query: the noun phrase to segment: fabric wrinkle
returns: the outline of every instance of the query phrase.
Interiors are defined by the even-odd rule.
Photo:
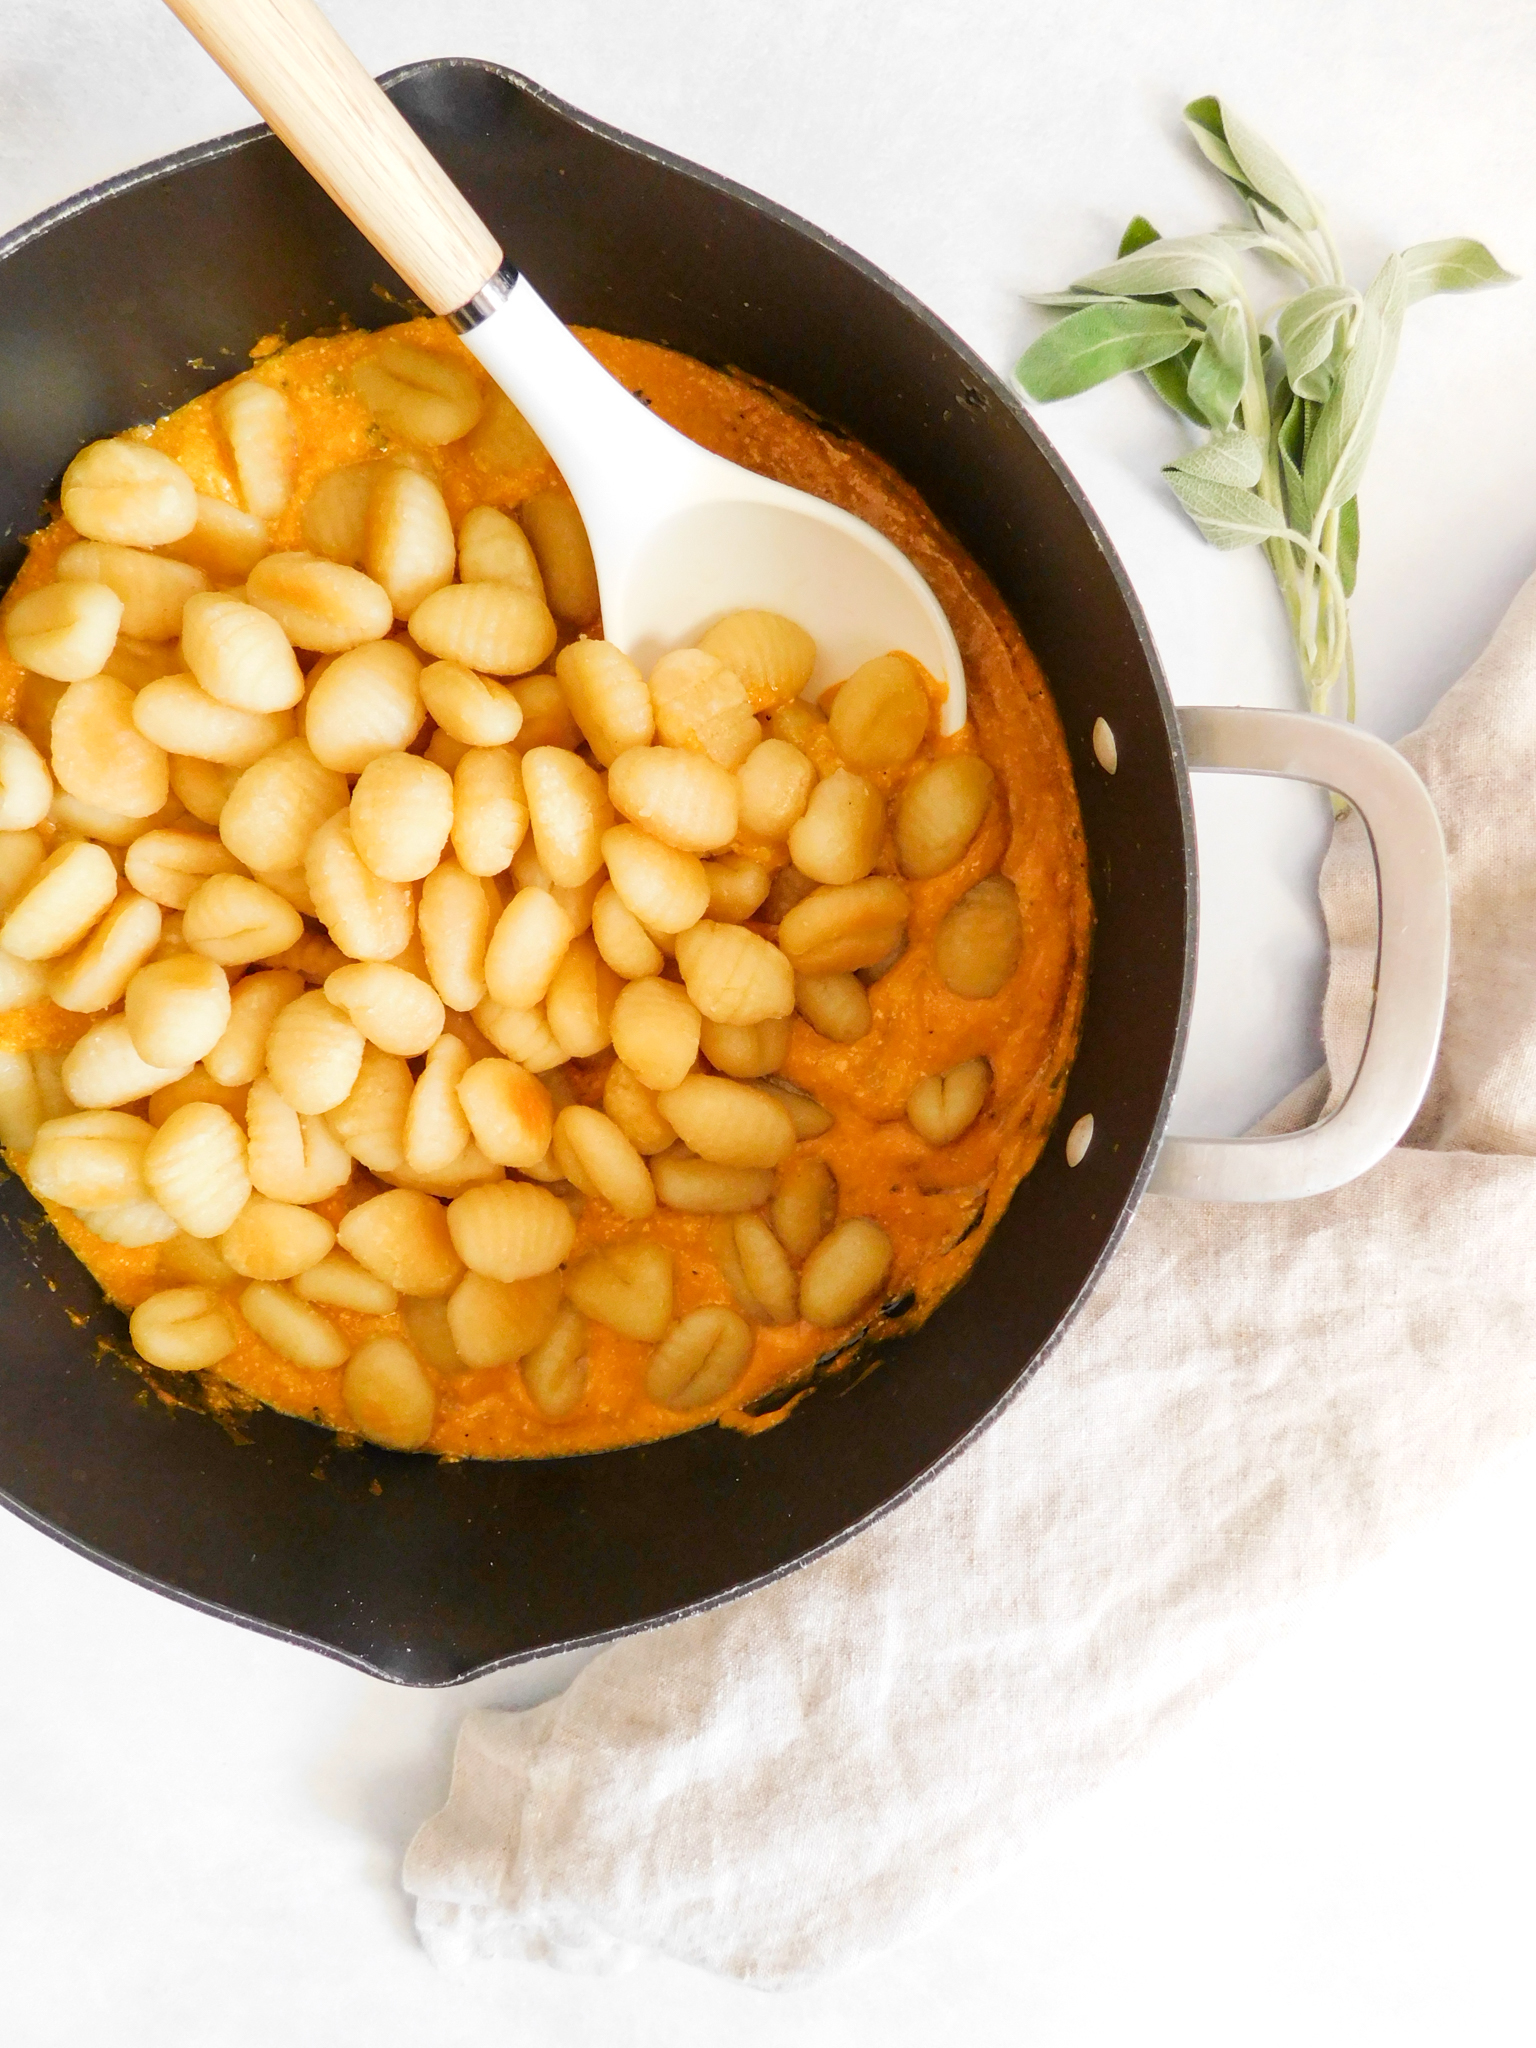
[[[739,1601],[610,1646],[559,1700],[519,1715],[479,1709],[467,1719],[447,1805],[420,1829],[405,1866],[423,1944],[446,1967],[514,1953],[565,1968],[618,1968],[655,1952],[764,1986],[795,1983],[901,1940],[1028,1849],[1034,1829],[1190,1714],[1315,1593],[1379,1553],[1536,1422],[1536,804],[1536,579],[1480,657],[1401,750],[1424,777],[1445,824],[1452,883],[1452,986],[1441,1053],[1425,1102],[1404,1143],[1358,1182],[1303,1203],[1222,1207],[1147,1197],[1095,1290],[1018,1401],[921,1491],[833,1552]],[[1373,855],[1358,817],[1339,821],[1319,881],[1331,952],[1323,1035],[1328,1067],[1278,1105],[1261,1129],[1295,1129],[1348,1091],[1367,1031],[1377,948]]]

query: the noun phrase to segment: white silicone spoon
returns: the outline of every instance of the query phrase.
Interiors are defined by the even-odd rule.
[[[965,676],[953,633],[931,589],[904,555],[864,521],[703,451],[658,418],[600,366],[507,263],[494,237],[311,0],[166,0],[169,5],[333,199],[431,309],[452,319],[466,344],[523,413],[558,465],[583,515],[597,566],[605,634],[646,669],[667,648],[693,643],[715,618],[741,607],[785,613],[813,634],[820,654],[807,694],[813,698],[872,655],[898,648],[914,656],[947,687],[941,729],[954,732],[965,720]]]

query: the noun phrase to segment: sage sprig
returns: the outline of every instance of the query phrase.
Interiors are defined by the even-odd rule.
[[[1192,139],[1242,203],[1244,219],[1204,234],[1165,238],[1141,215],[1128,225],[1114,260],[1034,302],[1063,316],[1024,353],[1015,372],[1028,395],[1042,402],[1072,396],[1125,372],[1141,372],[1163,400],[1206,435],[1162,472],[1202,535],[1220,549],[1263,546],[1284,599],[1312,711],[1328,711],[1342,686],[1346,716],[1355,716],[1355,672],[1348,611],[1359,551],[1358,489],[1394,365],[1404,311],[1423,297],[1513,281],[1480,242],[1458,238],[1425,243],[1388,257],[1364,292],[1349,284],[1323,207],[1278,152],[1218,99],[1205,96],[1183,111]],[[1292,283],[1289,295],[1259,315],[1248,292],[1243,259],[1258,257],[1280,267]]]

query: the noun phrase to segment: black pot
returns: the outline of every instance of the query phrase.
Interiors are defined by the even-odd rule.
[[[647,1448],[534,1463],[445,1463],[368,1448],[338,1452],[315,1428],[262,1410],[231,1426],[155,1399],[132,1369],[99,1351],[126,1331],[14,1178],[1,1191],[0,1494],[19,1514],[85,1555],[171,1596],[403,1682],[445,1684],[511,1661],[637,1629],[729,1597],[803,1563],[911,1493],[1019,1393],[1091,1285],[1145,1184],[1176,1074],[1192,979],[1195,880],[1188,789],[1169,699],[1141,613],[1095,515],[1009,392],[941,323],[866,263],[766,201],[591,121],[494,65],[440,60],[395,74],[392,96],[561,316],[657,342],[770,381],[872,447],[914,485],[1000,588],[1044,669],[1066,728],[1086,825],[1098,922],[1084,1034],[1058,1129],[964,1286],[862,1378],[828,1381],[775,1430],[751,1439],[712,1427]],[[83,442],[164,413],[241,368],[256,337],[404,318],[405,290],[267,130],[256,129],[182,153],[70,200],[0,242],[0,588],[68,460]],[[1080,1168],[1065,1165],[1062,1134],[1091,1110],[1097,1136]],[[1095,765],[1089,735],[1102,714],[1119,739],[1115,778]]]

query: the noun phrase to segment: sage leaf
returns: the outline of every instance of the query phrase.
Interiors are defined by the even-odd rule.
[[[1301,230],[1312,230],[1318,226],[1317,206],[1301,181],[1275,149],[1239,116],[1217,102],[1225,141],[1247,185],[1270,207]]]
[[[1186,474],[1175,465],[1167,465],[1163,472],[1182,504],[1207,541],[1221,549],[1235,549],[1283,537],[1287,530],[1284,514],[1253,491]]]
[[[1215,96],[1204,96],[1189,103],[1183,110],[1183,117],[1192,137],[1206,158],[1246,196],[1257,196],[1226,140],[1222,110]]]
[[[1202,428],[1208,425],[1204,415],[1189,398],[1188,383],[1189,375],[1198,351],[1199,342],[1191,342],[1181,352],[1147,368],[1144,374],[1152,388],[1172,409]]]
[[[1144,216],[1136,215],[1128,224],[1122,235],[1117,251],[1117,257],[1124,257],[1161,239],[1159,232]],[[1149,302],[1172,305],[1180,302],[1174,294],[1157,294]],[[1201,309],[1208,308],[1210,301],[1200,299]]]
[[[1353,594],[1357,576],[1359,545],[1358,499],[1353,497],[1339,508],[1338,533],[1336,554],[1341,586],[1346,598]]]
[[[1331,394],[1309,434],[1303,476],[1314,529],[1322,516],[1355,495],[1370,448],[1394,364],[1405,301],[1404,267],[1399,256],[1388,256],[1360,305],[1354,336]]]
[[[1305,235],[1277,217],[1262,214],[1266,227],[1264,231],[1237,229],[1230,230],[1230,238],[1236,246],[1282,265],[1303,278],[1309,284],[1315,281],[1317,265],[1307,247]],[[1219,230],[1225,240],[1229,231]]]
[[[1258,483],[1264,467],[1264,451],[1257,438],[1240,427],[1215,431],[1205,442],[1187,451],[1166,468],[1181,475],[1234,486],[1249,491]]]
[[[1416,245],[1402,252],[1407,304],[1412,304],[1435,293],[1464,291],[1515,281],[1514,275],[1503,269],[1483,243],[1468,238],[1452,238]]]
[[[1290,523],[1297,531],[1308,532],[1312,523],[1304,476],[1304,462],[1311,414],[1318,409],[1291,394],[1288,384],[1280,387],[1276,394],[1275,415],[1278,421],[1277,439],[1282,489]]]
[[[1179,353],[1192,338],[1192,331],[1176,309],[1121,301],[1111,301],[1073,312],[1035,340],[1017,364],[1016,374],[1025,391],[1036,400],[1047,401],[1077,394],[1126,371],[1140,370]]]
[[[1359,563],[1358,489],[1394,366],[1405,309],[1423,297],[1512,281],[1485,246],[1466,237],[1422,243],[1386,260],[1366,293],[1351,289],[1318,201],[1274,148],[1218,98],[1207,94],[1183,109],[1189,135],[1236,195],[1242,215],[1202,234],[1164,238],[1144,215],[1133,216],[1120,237],[1115,260],[1036,302],[1068,317],[1027,351],[1017,371],[1026,391],[1041,400],[1071,395],[1124,370],[1138,370],[1166,405],[1204,431],[1165,471],[1168,483],[1207,541],[1226,550],[1262,544],[1285,603],[1309,704],[1326,711],[1342,689],[1344,716],[1355,717],[1355,676],[1349,613]],[[1284,267],[1284,294],[1272,334],[1261,330],[1246,286],[1250,260]]]
[[[1214,428],[1230,426],[1247,381],[1249,362],[1247,330],[1243,307],[1232,300],[1214,310],[1188,378],[1189,398]]]
[[[1086,306],[1100,305],[1110,302],[1112,295],[1088,291],[1069,291],[1064,292],[1029,294],[1025,302],[1046,309],[1074,309]]]
[[[1316,254],[1310,246],[1306,234],[1278,215],[1270,212],[1257,201],[1249,201],[1250,209],[1268,231],[1250,245],[1258,253],[1282,264],[1311,284],[1319,282],[1319,265]]]
[[[1073,281],[1073,289],[1145,298],[1183,290],[1200,291],[1215,302],[1231,299],[1241,287],[1222,245],[1213,235],[1161,239]]]
[[[1128,224],[1122,235],[1117,251],[1117,257],[1123,258],[1152,243],[1161,239],[1158,231],[1144,216],[1136,215]]]
[[[1304,398],[1321,401],[1329,397],[1335,377],[1331,360],[1340,321],[1353,311],[1359,295],[1346,287],[1327,285],[1312,289],[1287,302],[1277,318],[1277,338],[1284,353],[1288,379],[1293,391]]]
[[[1261,331],[1259,335],[1259,359],[1261,375],[1270,409],[1272,422],[1280,416],[1284,408],[1277,406],[1276,394],[1285,381],[1285,369],[1283,353],[1269,335]]]

